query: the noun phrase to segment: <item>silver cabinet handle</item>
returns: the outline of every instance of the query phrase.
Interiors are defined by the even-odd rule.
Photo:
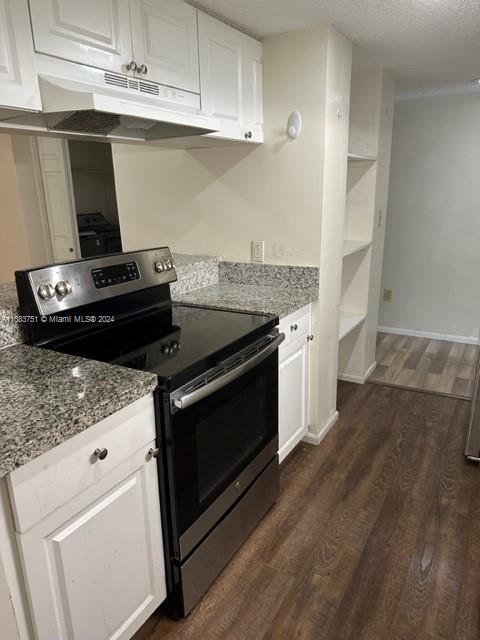
[[[298,329],[298,325],[296,324],[292,324],[290,328],[291,330],[291,332],[296,331]]]
[[[207,397],[240,377],[249,371],[265,359],[276,350],[285,338],[285,334],[282,333],[272,336],[272,341],[263,349],[231,370],[198,388],[193,391],[184,393],[181,389],[172,393],[170,396],[171,407],[178,410],[184,409]]]
[[[154,448],[156,449],[150,448],[147,453],[150,458],[154,458],[157,459],[160,455],[160,448]]]
[[[146,75],[148,71],[148,68],[146,64],[142,64],[138,66],[137,67],[136,71],[141,74]]]
[[[108,449],[104,448],[96,448],[93,453],[94,457],[98,459],[99,460],[103,460],[107,457],[108,453]]]
[[[136,62],[132,60],[126,65],[127,70],[132,71],[137,71],[137,67],[138,69]]]
[[[314,336],[313,334],[309,334],[308,336],[307,334],[307,341],[312,341],[314,340]]]
[[[247,139],[251,139],[252,137],[252,131],[248,131],[246,132],[245,133],[245,138]]]

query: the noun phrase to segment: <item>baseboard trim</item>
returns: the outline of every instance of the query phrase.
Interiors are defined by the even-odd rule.
[[[303,442],[314,445],[319,445],[321,441],[322,441],[338,420],[339,416],[339,412],[335,411],[318,433],[314,433],[309,431],[307,433],[303,438]]]
[[[393,327],[379,326],[376,328],[379,332],[423,338],[426,338],[466,344],[480,345],[480,338],[471,336],[470,337],[430,332]]]
[[[359,376],[347,374],[342,374],[338,375],[338,379],[342,381],[354,383],[359,384],[365,384],[376,368],[378,363],[375,361],[367,370],[363,376]]]

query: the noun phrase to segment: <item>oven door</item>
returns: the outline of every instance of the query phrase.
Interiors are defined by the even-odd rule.
[[[273,337],[269,345],[239,365],[205,383],[192,392],[173,392],[168,399],[169,409],[165,416],[167,469],[173,534],[172,538],[174,557],[182,561],[219,521],[275,456],[278,450],[278,345],[283,338],[282,334]]]

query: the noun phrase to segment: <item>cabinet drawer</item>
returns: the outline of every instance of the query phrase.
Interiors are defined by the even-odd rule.
[[[14,471],[7,477],[14,514],[16,530],[21,533],[25,531],[79,494],[98,482],[135,452],[155,439],[155,426],[153,396],[149,394],[103,420]],[[107,449],[108,455],[102,460],[95,456],[93,452],[97,449]]]
[[[310,304],[281,319],[279,325],[279,330],[285,334],[285,339],[280,348],[280,360],[282,357],[282,351],[293,341],[308,334],[310,330],[310,319],[311,313]]]

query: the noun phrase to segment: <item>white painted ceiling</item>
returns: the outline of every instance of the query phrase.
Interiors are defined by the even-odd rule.
[[[357,45],[354,50],[354,59],[357,67],[380,65],[390,70],[397,79],[397,86],[401,92],[416,92],[417,90],[450,86],[461,91],[461,86],[468,86],[473,78],[480,77],[480,0],[197,0],[197,5],[258,37],[327,22],[331,23]]]

